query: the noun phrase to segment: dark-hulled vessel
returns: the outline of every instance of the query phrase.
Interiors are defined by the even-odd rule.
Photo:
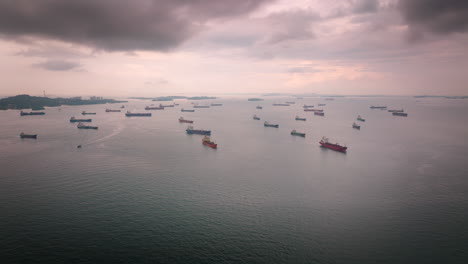
[[[21,111],[20,114],[20,116],[33,115],[45,115],[45,112],[25,112]]]
[[[314,115],[320,116],[324,116],[324,112],[322,111],[316,111],[315,110]]]
[[[209,130],[203,130],[195,129],[191,126],[189,126],[188,128],[187,126],[186,133],[188,134],[192,134],[207,135],[211,135],[211,131]]]
[[[320,147],[326,148],[340,152],[346,153],[345,152],[347,151],[347,147],[346,146],[342,146],[337,143],[332,143],[328,142],[328,138],[324,137],[322,137],[321,141],[318,143],[322,146]]]
[[[275,103],[271,105],[275,106],[290,106],[290,104],[284,103]]]
[[[296,130],[292,130],[290,134],[294,136],[299,136],[304,137],[307,135],[305,133],[297,132]]]
[[[145,110],[164,110],[164,106],[161,105],[161,104],[158,106],[147,106],[146,105]]]
[[[265,121],[264,123],[264,127],[270,127],[279,128],[279,124],[270,124],[269,122]]]
[[[216,149],[217,149],[217,144],[209,139],[211,138],[207,136],[205,136],[202,140],[202,144],[209,147]]]
[[[181,112],[195,112],[195,110],[191,109],[183,109],[182,107]]]
[[[295,119],[297,121],[306,121],[306,118],[302,118],[298,116],[296,116]]]
[[[21,139],[26,138],[37,139],[37,134],[26,134],[22,132],[20,134],[20,138],[23,138]]]
[[[182,117],[181,117],[178,119],[180,123],[192,123],[195,121],[189,120],[187,120]]]
[[[392,115],[397,116],[401,116],[406,117],[409,115],[407,113],[401,112],[393,112]]]
[[[364,120],[360,115],[358,115],[357,120],[363,122],[365,122],[365,118]]]
[[[78,123],[77,128],[80,129],[93,129],[97,130],[99,128],[96,126],[92,126],[86,125],[82,123]]]
[[[260,120],[260,117],[259,117],[255,115],[253,116],[253,120]]]
[[[105,112],[121,112],[121,110],[120,110],[106,109]]]
[[[132,113],[129,111],[126,112],[128,113],[124,114],[128,117],[150,117],[153,115],[150,113]]]
[[[385,106],[370,106],[370,109],[379,109],[384,110],[388,108]]]
[[[256,109],[263,109],[262,106],[257,106]]]
[[[360,125],[357,125],[357,124],[353,122],[352,127],[352,128],[360,130]]]
[[[221,106],[224,104],[218,103],[212,103],[211,106]]]
[[[315,106],[313,105],[303,105],[303,108],[312,108]]]
[[[92,122],[92,119],[78,119],[73,116],[74,117],[71,117],[69,121],[72,123],[77,122]]]
[[[193,108],[210,108],[210,106],[208,105],[194,105]]]
[[[96,113],[94,112],[88,112],[84,111],[80,114],[85,115],[96,115]]]

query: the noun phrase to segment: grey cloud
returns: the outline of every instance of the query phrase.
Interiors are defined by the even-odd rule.
[[[180,0],[176,1],[166,0],[66,0],[1,0],[0,5],[0,37],[8,39],[29,36],[57,40],[85,45],[97,49],[112,51],[153,50],[166,51],[172,49],[186,40],[202,29],[205,22],[216,19],[224,19],[249,13],[270,0]]]
[[[49,60],[41,63],[33,64],[34,67],[40,68],[51,71],[63,71],[78,70],[82,65],[78,63],[69,61],[57,60]]]
[[[377,11],[379,7],[379,3],[378,0],[358,0],[353,3],[352,10],[353,13],[372,13]]]
[[[273,14],[266,18],[269,23],[271,24],[274,31],[269,38],[267,42],[270,44],[274,44],[290,40],[305,40],[314,38],[314,34],[312,28],[312,23],[321,20],[320,16],[316,13],[311,10],[292,10]]]
[[[445,34],[457,32],[464,32],[468,31],[468,1],[464,0],[400,0],[398,6],[399,9],[405,21],[408,25],[410,29],[410,39],[418,39],[423,37],[425,33],[429,32],[439,34]]]

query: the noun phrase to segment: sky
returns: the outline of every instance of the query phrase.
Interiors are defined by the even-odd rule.
[[[91,95],[121,97],[134,96],[247,94],[275,93],[345,95],[468,95],[468,0],[256,0],[48,0],[0,0],[0,96],[23,94],[59,96],[87,96]]]

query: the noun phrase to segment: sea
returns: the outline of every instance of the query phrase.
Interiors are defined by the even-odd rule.
[[[458,99],[399,97],[339,97],[329,100],[319,97],[272,97],[258,102],[232,97],[198,101],[176,100],[178,106],[152,111],[152,117],[125,117],[125,111],[145,112],[144,106],[161,103],[147,100],[129,100],[120,114],[105,112],[105,108],[120,109],[121,104],[49,107],[44,116],[20,116],[18,110],[0,111],[0,263],[380,263],[468,263],[468,100]],[[218,144],[218,150],[202,145],[203,136],[186,134],[187,124],[177,122],[179,117],[194,121],[193,128],[212,130],[211,139]],[[348,147],[347,154],[320,147],[319,142],[323,136]],[[91,125],[98,126],[98,130],[77,129],[77,124],[68,122],[72,116],[92,119]],[[404,109],[408,117],[394,116],[386,110],[370,109],[370,105],[383,105],[391,109]],[[305,103],[325,110],[323,117],[302,110]],[[201,105],[220,103],[224,105],[196,109],[194,113],[180,112],[181,108],[192,109],[194,103]],[[38,139],[19,139],[20,132],[38,134]],[[307,134],[305,138],[290,135],[293,129]],[[279,124],[279,128],[264,127],[263,121]],[[290,106],[273,106],[273,104],[294,101]],[[360,130],[351,128],[354,121],[362,126]],[[94,112],[98,114],[82,116],[81,111]],[[295,116],[306,117],[307,121],[296,121]],[[366,122],[356,121],[359,114]],[[255,113],[261,120],[252,120]]]

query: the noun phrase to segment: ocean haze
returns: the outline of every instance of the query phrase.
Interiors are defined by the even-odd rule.
[[[124,117],[124,111],[142,111],[152,101],[130,100],[121,113],[106,113],[105,108],[117,108],[121,105],[65,106],[47,109],[44,116],[20,116],[17,110],[0,111],[1,132],[0,173],[0,210],[1,254],[6,263],[280,263],[464,263],[468,257],[467,196],[468,127],[465,121],[468,110],[468,101],[455,99],[395,97],[341,97],[329,102],[321,98],[265,97],[265,101],[249,103],[246,99],[228,98],[196,102],[203,104],[218,102],[224,106],[198,109],[193,113],[181,113],[180,108],[191,108],[192,104],[185,100],[176,100],[181,106],[153,112],[153,117]],[[180,116],[194,121],[195,128],[212,130],[212,140],[219,144],[216,150],[201,145],[202,136],[185,134],[186,124],[177,123]],[[68,120],[71,116],[80,117],[83,110],[96,113],[91,124],[99,127],[98,131],[80,130]],[[347,154],[320,148],[318,142],[324,136],[350,147]],[[373,104],[408,111],[409,117],[396,117],[386,111],[368,109]],[[312,112],[303,112],[302,105],[324,103],[325,117],[314,116]],[[38,140],[19,139],[19,132],[38,133]],[[359,131],[351,128],[358,114],[366,119]],[[305,138],[290,136],[292,128],[308,133]],[[285,108],[271,105],[295,100],[294,105]],[[279,128],[263,128],[263,121],[280,124]],[[307,121],[294,121],[296,115],[306,117]],[[252,120],[253,113],[261,117],[260,121]],[[254,109],[262,104],[263,110]]]

